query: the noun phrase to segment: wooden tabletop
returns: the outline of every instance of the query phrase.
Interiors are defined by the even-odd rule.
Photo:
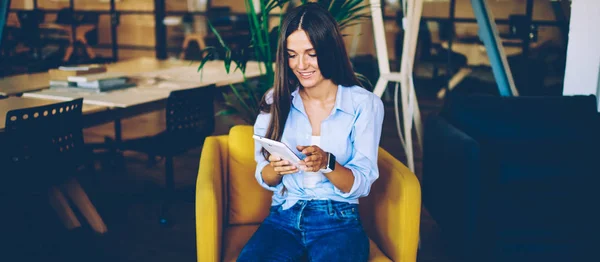
[[[167,81],[162,81],[152,84],[139,84],[135,87],[128,88],[106,92],[95,93],[80,90],[76,88],[69,88],[49,89],[33,92],[23,94],[23,97],[67,101],[78,98],[83,98],[83,104],[104,106],[112,108],[126,108],[160,100],[166,100],[169,96],[171,91],[205,86],[208,84],[201,84],[189,82]]]
[[[50,76],[47,72],[40,73],[19,75],[10,77],[0,78],[0,96],[10,96],[27,92],[39,90],[44,89],[49,87]]]
[[[206,65],[203,74],[203,80],[200,79],[201,74],[196,70],[200,63],[199,61],[179,60],[175,59],[159,60],[155,58],[147,57],[143,57],[106,64],[107,71],[112,72],[120,72],[128,75],[157,76],[161,76],[170,75],[171,80],[182,81],[188,81],[202,83],[215,83],[219,86],[223,86],[244,81],[240,71],[234,72],[226,73],[223,65],[223,61],[209,61]],[[46,72],[29,74],[6,77],[0,80],[0,96],[11,96],[34,91],[45,89],[49,88],[50,75]],[[246,75],[248,78],[259,76],[264,70],[259,70],[259,63],[251,61],[247,65]]]
[[[138,85],[135,87],[100,93],[92,93],[73,88],[46,89],[35,92],[24,93],[23,97],[68,101],[80,97],[84,98],[84,104],[98,105],[113,108],[126,108],[167,99],[171,91],[206,86],[213,84],[220,86],[243,82],[244,78],[240,71],[227,73],[221,61],[209,61],[200,73],[196,70],[199,62],[194,62],[179,60],[157,60],[153,58],[139,58],[133,60],[115,63],[107,66],[108,70],[127,74]],[[260,70],[258,62],[248,62],[246,72],[246,78],[259,76],[264,70]]]
[[[41,72],[41,73],[17,75],[0,79],[0,96],[11,96],[28,92],[41,90],[49,87],[50,76],[48,72]],[[176,66],[191,65],[193,62],[181,60],[159,60],[155,58],[145,58],[140,58],[112,63],[106,64],[108,71],[117,72],[122,72],[127,74],[131,74],[168,68]]]
[[[55,100],[33,98],[19,97],[9,97],[5,99],[0,99],[0,132],[4,130],[5,126],[7,112],[11,110],[18,109],[33,107],[42,106],[60,102]],[[91,105],[84,104],[82,110],[82,114],[87,115],[92,114],[108,110],[108,108],[103,106]]]

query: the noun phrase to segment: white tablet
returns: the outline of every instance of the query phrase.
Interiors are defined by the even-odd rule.
[[[281,142],[273,140],[263,137],[257,135],[253,135],[253,138],[261,144],[267,151],[273,155],[289,161],[294,165],[299,168],[304,165],[301,164],[301,160],[288,146]]]

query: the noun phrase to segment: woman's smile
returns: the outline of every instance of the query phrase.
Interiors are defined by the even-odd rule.
[[[299,74],[301,78],[308,79],[312,76],[314,75],[315,71],[308,71],[306,72],[298,72],[298,74]]]

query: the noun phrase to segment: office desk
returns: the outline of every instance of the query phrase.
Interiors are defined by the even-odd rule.
[[[233,72],[233,67],[228,75],[223,65],[223,61],[216,60],[207,62],[201,72],[197,71],[199,61],[173,60],[159,60],[155,58],[142,57],[140,58],[107,64],[107,71],[124,73],[138,83],[136,87],[100,93],[91,93],[79,92],[75,89],[65,90],[46,89],[35,92],[25,92],[23,97],[66,101],[82,97],[84,104],[89,105],[104,106],[109,108],[108,113],[104,114],[93,114],[93,118],[89,116],[84,117],[84,122],[91,123],[102,123],[114,121],[115,127],[115,141],[121,141],[121,119],[165,108],[167,99],[171,91],[205,86],[214,84],[218,87],[243,82],[245,77],[239,71]],[[246,78],[258,77],[265,71],[263,66],[257,62],[249,61],[246,66]],[[23,81],[21,86],[28,86],[28,82]]]
[[[133,76],[139,75],[145,77],[165,77],[171,80],[196,82],[199,83],[205,82],[210,83],[211,79],[215,79],[212,83],[217,83],[218,87],[244,81],[241,72],[232,72],[228,75],[225,71],[223,61],[217,60],[206,63],[204,70],[202,82],[198,70],[199,61],[176,60],[171,59],[163,60],[147,57],[133,59],[106,64],[107,72],[121,72]],[[49,88],[50,75],[46,72],[29,74],[6,77],[0,80],[0,96],[12,96],[30,92],[37,91]],[[246,77],[250,78],[259,76],[262,72],[259,68],[259,63],[251,61],[247,63]]]
[[[24,97],[58,100],[65,101],[83,97],[83,104],[105,106],[113,109],[120,108],[130,108],[167,99],[171,91],[206,86],[213,84],[221,86],[243,82],[244,78],[240,71],[227,74],[221,61],[208,61],[200,74],[197,70],[198,62],[194,62],[179,60],[158,60],[154,58],[140,58],[107,65],[107,71],[112,72],[121,72],[137,83],[135,87],[99,93],[92,93],[72,88],[50,89],[24,93]],[[247,62],[246,78],[258,77],[264,70],[259,69],[258,62]]]

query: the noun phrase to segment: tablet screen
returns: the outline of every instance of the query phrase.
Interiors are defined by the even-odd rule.
[[[260,143],[262,147],[266,149],[270,154],[277,156],[281,158],[289,161],[296,166],[300,166],[301,159],[286,145],[284,143],[266,138],[256,135],[252,136],[256,141]]]

